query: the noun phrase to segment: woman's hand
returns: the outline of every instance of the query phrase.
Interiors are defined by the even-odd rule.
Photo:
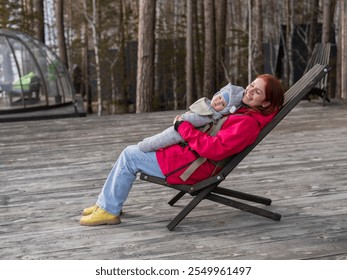
[[[181,115],[177,115],[179,116],[176,116],[173,123],[174,124],[174,128],[177,132],[178,130],[178,128],[181,123],[184,122],[183,117],[182,119]]]
[[[182,119],[181,115],[177,115],[174,119],[173,124],[174,124],[178,121],[183,121],[183,117]]]

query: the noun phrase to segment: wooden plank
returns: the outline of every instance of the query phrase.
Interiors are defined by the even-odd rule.
[[[167,127],[179,112],[172,111],[137,115],[125,115],[47,120],[27,122],[1,123],[0,128],[0,259],[347,259],[347,204],[346,171],[347,163],[346,121],[347,117],[347,103],[335,101],[323,108],[317,102],[302,101],[245,159],[220,186],[271,198],[272,204],[263,208],[282,214],[282,221],[276,222],[205,200],[181,222],[173,233],[165,227],[190,199],[184,197],[172,208],[167,203],[176,192],[171,189],[137,180],[125,205],[121,224],[117,226],[83,227],[78,224],[82,208],[93,204],[112,165],[123,148]]]

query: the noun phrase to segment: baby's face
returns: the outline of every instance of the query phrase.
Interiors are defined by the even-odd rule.
[[[221,94],[218,94],[214,96],[211,101],[211,107],[216,111],[222,111],[227,105],[227,104],[225,100]]]

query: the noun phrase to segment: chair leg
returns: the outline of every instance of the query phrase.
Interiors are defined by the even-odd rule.
[[[212,192],[219,194],[233,197],[238,198],[244,200],[250,201],[266,205],[271,205],[272,201],[271,199],[263,197],[250,194],[237,191],[228,189],[222,187],[218,187]]]
[[[172,206],[187,193],[185,192],[181,191],[173,197],[168,203],[168,204]]]
[[[207,194],[206,199],[222,204],[228,206],[247,212],[261,216],[268,218],[273,220],[280,221],[281,217],[281,215],[277,213],[273,212],[253,206],[240,202],[213,194]]]
[[[171,222],[167,225],[167,228],[171,231],[191,212],[202,200],[206,198],[206,197],[216,186],[217,185],[213,185],[211,186],[206,188],[199,192],[190,202]]]

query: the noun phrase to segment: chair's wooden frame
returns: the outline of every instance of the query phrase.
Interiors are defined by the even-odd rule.
[[[235,208],[278,221],[281,219],[281,215],[267,210],[232,199],[226,197],[233,197],[242,200],[254,202],[266,205],[270,205],[272,201],[270,199],[221,187],[219,185],[235,168],[262,140],[300,101],[307,93],[311,89],[330,71],[330,67],[327,65],[316,64],[297,82],[285,93],[285,100],[282,108],[274,118],[259,134],[255,142],[239,153],[231,157],[229,163],[216,175],[200,182],[194,185],[168,185],[164,179],[152,176],[142,173],[140,179],[169,187],[180,191],[169,201],[169,205],[173,205],[187,193],[194,197],[185,207],[167,226],[169,230],[173,230],[203,199],[206,199]]]
[[[318,63],[318,64],[325,65],[329,64],[331,51],[331,43],[317,43],[315,46],[311,56],[307,64],[305,69],[304,74],[308,72],[314,65]],[[306,94],[305,99],[306,99],[310,101],[311,100],[311,96],[318,96],[322,98],[323,104],[321,105],[325,106],[326,105],[326,101],[330,102],[330,100],[328,94],[328,75],[326,75]]]

